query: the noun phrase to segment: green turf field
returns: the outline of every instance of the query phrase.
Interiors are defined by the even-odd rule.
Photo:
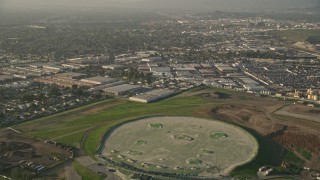
[[[210,134],[210,138],[215,139],[220,139],[228,137],[228,135],[224,133],[220,132],[218,132]]]
[[[154,124],[149,124],[150,127],[157,128],[162,128],[164,126],[162,124],[158,123],[152,123]]]
[[[74,161],[73,164],[74,167],[77,172],[82,178],[82,180],[103,180],[105,177],[97,175],[97,174],[89,169],[83,166],[79,163],[76,161]]]

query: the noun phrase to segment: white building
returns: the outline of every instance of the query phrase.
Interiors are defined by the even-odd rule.
[[[174,94],[175,92],[170,90],[162,89],[158,89],[136,96],[130,97],[129,100],[137,102],[147,103],[170,96]]]

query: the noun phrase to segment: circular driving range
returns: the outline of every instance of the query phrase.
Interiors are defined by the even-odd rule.
[[[232,125],[218,121],[189,117],[153,117],[130,122],[124,124],[113,130],[104,143],[104,150],[102,155],[107,157],[113,161],[126,163],[143,170],[151,171],[177,173],[211,177],[211,176],[229,173],[234,167],[241,165],[250,161],[255,157],[258,149],[258,145],[255,139],[248,133],[242,129]]]

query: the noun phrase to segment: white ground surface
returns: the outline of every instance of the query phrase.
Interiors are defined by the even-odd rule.
[[[188,117],[154,117],[143,119],[136,121],[127,123],[114,130],[105,143],[105,147],[103,155],[117,161],[125,162],[146,170],[154,170],[167,172],[186,173],[194,173],[200,176],[211,176],[228,173],[235,167],[250,161],[255,157],[258,149],[258,145],[256,141],[250,134],[238,127],[218,121]],[[212,139],[209,135],[216,132],[222,132],[228,135],[228,138],[216,139]],[[173,138],[175,135],[185,135],[194,139],[191,141],[186,141]],[[188,159],[202,160],[202,164],[189,164]],[[163,128],[153,128],[148,125],[153,123],[159,123],[163,125]],[[132,155],[129,151],[135,151],[142,152],[142,155]],[[138,140],[147,141],[147,144],[137,144]],[[211,154],[203,152],[209,150],[215,152]],[[113,150],[118,151],[115,154]]]

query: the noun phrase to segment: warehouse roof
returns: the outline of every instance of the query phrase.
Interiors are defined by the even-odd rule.
[[[80,73],[70,72],[65,73],[57,74],[57,76],[61,77],[74,78],[86,76],[86,74]]]
[[[0,81],[11,80],[9,79],[13,79],[16,77],[9,75],[0,75]]]
[[[123,92],[128,91],[140,88],[141,87],[137,85],[123,84],[121,85],[115,86],[103,89],[103,91],[108,92],[114,92],[112,93]]]
[[[155,100],[169,96],[175,93],[174,92],[174,91],[169,90],[165,89],[157,89],[146,93],[131,97],[130,100],[136,101],[137,100],[142,100],[146,102],[154,101]]]
[[[117,81],[115,78],[104,77],[100,76],[94,76],[96,77],[86,78],[81,80],[81,81],[90,82],[98,83],[103,84],[109,83]]]

